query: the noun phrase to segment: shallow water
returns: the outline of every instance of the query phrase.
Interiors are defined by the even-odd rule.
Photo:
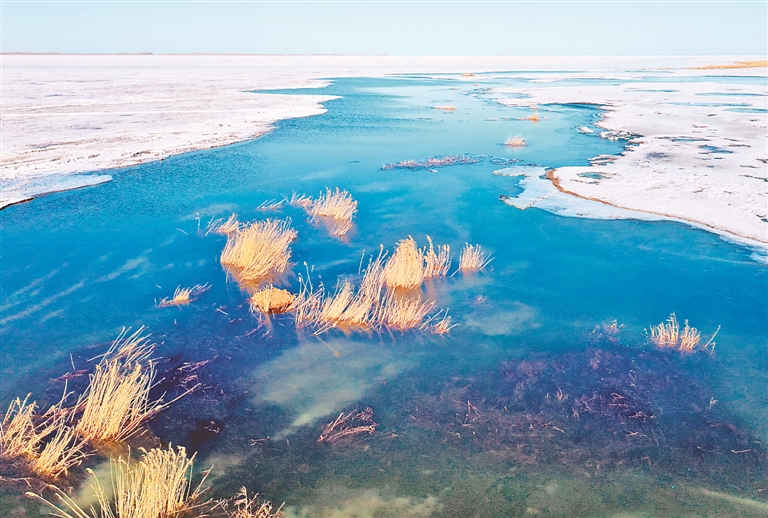
[[[338,80],[321,92],[339,96],[322,116],[279,123],[276,129],[258,140],[117,171],[111,184],[51,195],[2,211],[2,370],[1,401],[32,391],[38,399],[58,397],[64,382],[50,380],[87,364],[123,326],[148,326],[161,346],[167,380],[158,390],[179,391],[173,371],[185,362],[212,360],[197,372],[205,389],[183,399],[149,424],[156,437],[198,451],[199,467],[213,465],[213,495],[225,498],[243,486],[290,505],[289,516],[549,516],[737,516],[758,515],[768,484],[764,443],[768,438],[768,279],[765,266],[750,259],[751,251],[680,223],[566,218],[533,208],[522,210],[503,204],[498,197],[518,195],[520,178],[490,174],[511,165],[588,165],[588,158],[621,152],[623,144],[577,131],[600,118],[594,107],[541,106],[539,123],[524,120],[532,111],[499,105],[484,97],[484,89],[502,84],[532,84],[515,78],[477,79],[477,86],[446,79],[404,78]],[[465,242],[478,243],[494,254],[487,271],[429,282],[424,290],[460,324],[445,339],[421,333],[325,334],[321,340],[297,333],[289,315],[277,316],[264,328],[248,310],[245,295],[217,263],[225,238],[204,233],[207,221],[233,212],[243,220],[290,216],[300,236],[293,246],[294,275],[287,283],[295,290],[305,262],[313,268],[313,280],[333,287],[338,278],[357,274],[361,258],[411,235],[423,246],[426,234],[457,252]],[[316,196],[325,186],[347,189],[360,203],[354,229],[343,242],[314,227],[299,208],[265,213],[255,207],[295,191]],[[709,336],[721,325],[714,355],[682,356],[654,351],[645,342],[645,329],[674,313]],[[372,407],[379,427],[375,435],[334,447],[315,443],[322,427],[342,411]],[[467,153],[478,162],[429,170],[381,170],[384,164]],[[186,308],[157,308],[157,302],[177,288],[206,282],[213,288]],[[0,498],[1,514],[38,511],[5,487]],[[624,325],[617,338],[592,333],[595,326],[615,320]],[[516,150],[502,146],[508,136],[523,135],[529,145]],[[615,393],[631,401],[632,415],[615,411]],[[82,378],[71,381],[70,388],[82,389]]]

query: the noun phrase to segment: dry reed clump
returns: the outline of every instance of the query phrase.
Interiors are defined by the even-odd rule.
[[[281,220],[268,220],[258,221],[246,225],[238,231],[228,235],[228,239],[220,259],[222,264],[233,269],[236,276],[240,281],[249,282],[254,282],[285,271],[289,263],[291,253],[288,245],[297,237],[296,231],[290,227],[291,219]]]
[[[342,191],[337,188],[332,192],[330,188],[326,188],[326,193],[322,194],[315,200],[305,207],[312,220],[323,222],[331,233],[338,236],[346,234],[352,227],[352,220],[356,213],[358,204],[346,190]]]
[[[706,350],[714,350],[715,342],[712,341],[719,331],[719,327],[705,345],[699,346],[701,339],[701,334],[696,328],[689,326],[688,320],[684,320],[684,326],[681,332],[679,323],[674,312],[673,312],[664,324],[663,322],[656,326],[651,326],[650,331],[650,341],[658,347],[675,349],[681,352],[692,352],[697,349]]]
[[[273,211],[278,210],[282,208],[286,200],[277,201],[272,199],[264,202],[257,207],[256,210],[265,211]]]
[[[66,475],[69,469],[80,464],[86,456],[83,450],[84,442],[76,437],[73,429],[66,425],[67,413],[62,411],[61,402],[53,406],[42,416],[36,416],[36,402],[28,403],[29,395],[23,401],[18,398],[12,402],[0,426],[0,456],[10,459],[21,458],[25,459],[30,469],[41,476],[52,479],[57,479],[62,475]]]
[[[141,425],[174,401],[163,404],[162,399],[151,400],[149,394],[155,377],[154,362],[150,359],[156,346],[149,341],[149,335],[143,335],[144,327],[127,337],[128,330],[124,329],[101,359],[90,379],[89,385],[78,401],[76,409],[82,413],[75,429],[79,436],[91,442],[118,442],[126,439],[138,432]],[[194,388],[181,395],[176,400],[195,389]]]
[[[431,300],[423,301],[420,295],[413,297],[407,297],[399,296],[394,293],[389,293],[381,300],[381,304],[378,309],[377,318],[378,322],[391,328],[401,330],[407,330],[422,326],[424,320],[427,315],[435,306],[435,302]]]
[[[459,259],[459,271],[479,271],[484,269],[493,259],[488,253],[483,251],[480,245],[471,245],[468,243],[462,248]]]
[[[448,314],[448,309],[440,311],[425,321],[420,328],[425,329],[430,329],[434,334],[443,335],[448,334],[450,330],[459,325],[458,323],[451,323],[452,319]]]
[[[282,505],[279,508],[275,509],[270,501],[260,501],[258,493],[249,498],[246,488],[242,487],[232,501],[235,510],[231,511],[225,507],[225,512],[228,518],[281,518],[283,515],[281,511]]]
[[[295,190],[292,194],[290,199],[285,198],[289,205],[294,207],[307,208],[312,206],[313,202],[311,197],[304,194],[298,194]]]
[[[424,258],[415,241],[410,235],[409,237],[398,242],[394,252],[390,258],[385,264],[382,275],[384,283],[391,289],[402,288],[410,290],[420,287],[425,276],[425,269]]]
[[[111,487],[104,488],[92,470],[88,470],[94,481],[91,486],[99,508],[98,512],[92,507],[87,512],[58,487],[50,486],[58,500],[58,504],[54,504],[40,495],[29,492],[27,496],[40,500],[53,509],[54,515],[63,518],[174,518],[210,503],[198,501],[203,492],[202,485],[205,479],[192,491],[191,482],[194,455],[188,459],[185,448],[179,447],[176,451],[170,446],[168,450],[161,449],[143,450],[142,458],[137,462],[121,457],[110,462]]]
[[[185,288],[177,287],[172,297],[170,298],[163,298],[157,306],[161,307],[178,306],[188,304],[193,301],[203,293],[207,291],[212,287],[207,283],[202,285],[198,284],[190,288]]]
[[[288,310],[297,297],[286,290],[277,288],[269,284],[268,286],[254,293],[249,300],[252,311],[259,311],[263,313],[282,313]]]
[[[228,235],[239,230],[241,225],[237,219],[237,215],[233,213],[225,222],[221,218],[213,220],[208,224],[206,234],[211,233],[215,233],[224,235]]]
[[[438,245],[436,254],[431,237],[426,235],[429,244],[428,248],[424,250],[424,272],[423,277],[427,278],[442,277],[447,275],[451,261],[449,245]]]
[[[508,137],[504,144],[505,146],[510,147],[523,147],[527,145],[527,141],[522,137],[518,135]]]

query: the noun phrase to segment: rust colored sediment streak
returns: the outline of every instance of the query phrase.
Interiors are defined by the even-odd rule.
[[[680,221],[684,221],[700,225],[735,236],[752,241],[768,244],[768,241],[753,237],[747,236],[728,230],[707,223],[684,217],[665,213],[623,206],[603,200],[598,198],[581,195],[563,188],[558,177],[555,175],[556,169],[547,170],[546,176],[552,183],[557,190],[562,193],[579,198],[600,203],[617,208],[625,210],[648,213]]]

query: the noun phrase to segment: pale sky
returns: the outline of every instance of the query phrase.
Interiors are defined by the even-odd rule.
[[[768,1],[757,1],[671,2],[627,1],[481,2],[314,2],[62,1],[18,1],[0,0],[2,52],[125,53],[151,52],[158,53],[327,54],[460,55],[596,55],[641,54],[684,55],[689,54],[768,55]]]

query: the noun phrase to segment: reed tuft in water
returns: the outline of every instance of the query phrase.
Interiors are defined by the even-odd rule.
[[[352,220],[356,213],[358,204],[346,190],[342,191],[337,188],[332,192],[330,188],[326,188],[325,194],[321,193],[318,198],[305,206],[308,213],[313,221],[317,221],[323,223],[331,234],[341,236],[347,233],[352,227]]]
[[[213,220],[208,224],[206,234],[211,233],[215,233],[224,235],[228,235],[239,230],[241,225],[237,219],[237,215],[233,213],[225,222],[221,218]]]
[[[516,135],[514,136],[508,137],[504,143],[505,146],[510,147],[523,147],[527,145],[527,142],[522,136]]]
[[[424,268],[423,277],[428,278],[443,277],[447,275],[451,263],[450,250],[449,245],[438,245],[436,253],[431,237],[426,235],[428,242],[428,248],[424,250],[423,254],[424,260]]]
[[[262,313],[282,313],[288,310],[297,297],[286,290],[277,288],[271,285],[269,285],[264,288],[254,293],[249,300],[252,311],[258,311]]]
[[[29,395],[23,400],[17,399],[12,402],[0,426],[0,456],[11,460],[21,458],[25,460],[30,470],[45,478],[54,479],[67,474],[69,469],[79,465],[86,456],[83,450],[85,441],[78,439],[73,429],[66,424],[68,413],[61,408],[62,402],[53,406],[42,416],[36,416],[36,402],[28,403]]]
[[[483,251],[480,245],[471,245],[468,243],[462,248],[459,259],[459,271],[481,271],[493,260],[489,253]]]
[[[411,236],[398,242],[394,252],[385,265],[382,274],[384,284],[391,289],[400,288],[411,290],[420,287],[423,281],[425,274],[424,258],[421,251],[418,248],[415,240]]]
[[[176,518],[191,512],[210,503],[199,501],[204,491],[202,485],[205,479],[193,490],[191,484],[194,455],[188,458],[185,450],[182,446],[175,450],[170,446],[168,450],[154,449],[144,452],[138,463],[122,457],[110,461],[111,487],[103,487],[92,470],[88,470],[93,478],[92,488],[98,505],[98,513],[94,507],[84,510],[71,498],[56,486],[49,486],[56,496],[58,503],[54,503],[37,494],[29,492],[27,496],[37,499],[52,508],[54,515],[63,518]]]
[[[155,376],[154,363],[151,358],[156,346],[149,341],[149,335],[143,335],[144,327],[127,337],[128,330],[124,329],[101,360],[90,377],[89,386],[81,396],[76,407],[82,413],[75,429],[81,437],[91,442],[102,443],[117,442],[125,440],[138,432],[142,424],[158,413],[170,403],[164,404],[162,398],[153,401],[150,396]]]
[[[212,287],[207,283],[202,285],[198,284],[189,288],[185,288],[177,287],[172,297],[162,299],[158,305],[160,307],[165,307],[185,305],[190,303],[198,298],[203,293],[207,291]]]
[[[272,275],[284,272],[289,263],[291,253],[289,245],[297,236],[296,231],[290,227],[291,219],[281,220],[268,220],[258,221],[249,224],[228,236],[227,242],[221,256],[220,261],[223,265],[232,268],[237,279],[246,282],[256,282]]]
[[[282,505],[276,510],[270,501],[260,501],[258,493],[252,497],[249,497],[246,488],[243,486],[231,501],[234,507],[231,511],[227,508],[230,502],[224,502],[227,518],[282,518],[283,514],[281,511]]]
[[[426,317],[435,306],[435,302],[432,300],[423,301],[421,295],[411,296],[403,296],[390,292],[381,300],[381,305],[378,309],[377,319],[381,324],[393,329],[401,330],[406,330],[421,327]]]
[[[701,334],[696,328],[689,326],[688,320],[684,320],[684,326],[681,330],[674,311],[667,320],[655,326],[651,326],[649,340],[658,347],[664,349],[675,349],[681,352],[693,352],[698,349],[701,350],[714,350],[715,343],[713,340],[719,331],[719,327],[706,344],[700,346],[701,338]]]

